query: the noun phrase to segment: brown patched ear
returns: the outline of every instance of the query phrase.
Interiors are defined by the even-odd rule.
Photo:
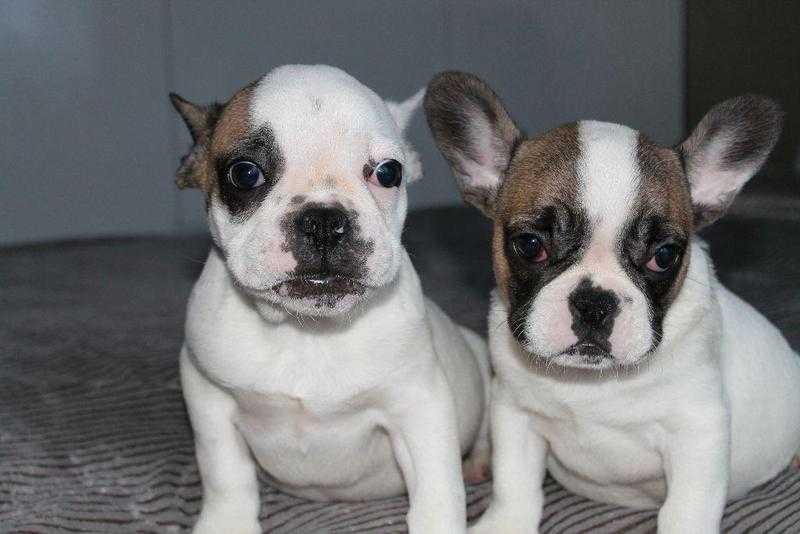
[[[424,101],[425,112],[429,126],[440,150],[450,165],[456,177],[463,198],[488,216],[493,217],[497,193],[504,174],[507,169],[516,147],[522,139],[522,134],[510,117],[499,98],[488,85],[474,75],[452,71],[438,74],[429,84]]]
[[[176,173],[176,182],[179,188],[192,187],[207,190],[210,184],[208,168],[208,152],[212,134],[223,107],[217,103],[206,105],[200,105],[194,104],[174,93],[169,93],[170,100],[188,128],[193,141],[193,145],[187,154],[182,157],[180,165]]]
[[[714,106],[703,118],[687,140],[677,148],[683,158],[689,183],[695,218],[695,228],[699,229],[713,222],[723,215],[741,189],[764,163],[777,141],[781,130],[782,114],[777,103],[766,97],[755,95],[746,95],[730,99]]]

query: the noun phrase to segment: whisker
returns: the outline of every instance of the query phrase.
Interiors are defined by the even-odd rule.
[[[504,319],[498,323],[494,328],[492,331],[492,332],[496,332],[499,328],[505,325],[508,326],[508,320],[506,319]]]
[[[708,283],[700,281],[690,277],[687,275],[685,279],[706,288],[710,287]]]

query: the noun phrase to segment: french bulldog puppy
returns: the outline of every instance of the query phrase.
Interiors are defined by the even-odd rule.
[[[494,220],[492,252],[497,285],[489,313],[490,350],[495,374],[491,405],[494,493],[492,504],[474,530],[494,533],[538,531],[544,498],[541,485],[546,469],[570,491],[596,500],[631,507],[659,507],[658,530],[663,533],[706,533],[718,531],[726,500],[738,497],[785,469],[800,447],[800,360],[774,325],[718,282],[707,250],[693,232],[720,217],[739,191],[764,162],[779,136],[780,112],[771,100],[754,96],[737,97],[713,107],[686,141],[676,148],[657,146],[643,134],[621,125],[591,121],[568,124],[531,139],[522,135],[496,95],[484,82],[469,74],[451,72],[438,75],[429,86],[424,105],[434,137],[456,176],[464,197]]]
[[[178,169],[178,185],[205,191],[208,222],[214,245],[189,300],[184,344],[180,356],[182,386],[193,430],[203,489],[202,511],[194,530],[198,533],[260,533],[257,463],[264,469],[275,486],[291,494],[315,500],[364,500],[409,493],[408,525],[412,533],[457,532],[467,529],[461,456],[471,452],[465,468],[473,474],[485,471],[488,458],[488,351],[482,338],[457,326],[421,292],[420,281],[400,240],[407,209],[407,185],[422,174],[418,157],[402,133],[422,98],[422,91],[401,104],[386,102],[345,72],[328,66],[283,66],[240,90],[227,103],[199,106],[171,94],[172,101],[191,132],[194,144]]]

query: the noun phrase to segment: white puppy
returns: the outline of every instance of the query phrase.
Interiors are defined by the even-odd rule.
[[[232,533],[259,532],[259,495],[255,462],[262,466],[276,486],[292,494],[318,500],[357,500],[395,496],[407,490],[410,497],[409,526],[412,532],[455,532],[465,530],[465,497],[460,461],[470,450],[473,472],[486,467],[488,443],[485,409],[488,390],[488,351],[480,337],[455,325],[422,294],[419,279],[400,241],[407,207],[406,184],[422,174],[418,158],[401,133],[422,97],[421,92],[402,104],[388,103],[344,72],[328,66],[284,66],[240,90],[224,105],[197,106],[171,94],[174,104],[192,133],[194,144],[178,172],[179,185],[198,187],[207,194],[208,219],[214,245],[188,304],[185,342],[180,358],[183,390],[195,435],[197,457],[204,489],[202,512],[194,532]]]
[[[523,138],[497,97],[482,81],[464,73],[443,73],[432,81],[425,100],[426,115],[439,145],[457,177],[465,197],[494,219],[493,257],[497,286],[490,312],[490,347],[495,373],[491,413],[493,450],[494,497],[476,532],[536,532],[544,499],[541,486],[546,468],[570,491],[596,500],[632,507],[659,507],[659,532],[718,532],[726,499],[740,497],[787,466],[800,447],[800,360],[773,324],[718,283],[709,256],[692,232],[718,218],[767,157],[779,134],[780,113],[773,102],[752,95],[729,100],[713,108],[685,142],[675,149],[658,146],[626,126],[589,121],[568,124],[536,138]]]

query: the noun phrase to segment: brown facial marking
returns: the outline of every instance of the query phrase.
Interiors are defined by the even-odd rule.
[[[216,172],[214,165],[217,155],[229,148],[236,140],[249,134],[249,109],[251,94],[256,82],[253,82],[238,92],[225,104],[214,103],[207,105],[194,104],[173,93],[169,94],[173,105],[183,119],[192,136],[193,145],[187,154],[182,157],[180,166],[177,171],[176,182],[179,188],[193,187],[203,190],[207,195],[207,205],[212,193],[217,190]]]
[[[226,103],[212,134],[207,162],[207,171],[202,189],[210,194],[217,189],[218,184],[215,178],[214,163],[219,156],[230,152],[236,143],[250,134],[252,130],[252,125],[250,119],[250,107],[252,95],[256,82],[253,82],[239,91]]]
[[[692,216],[691,201],[688,182],[685,175],[677,152],[672,149],[659,146],[640,133],[638,137],[637,159],[641,175],[641,187],[638,201],[640,205],[646,205],[657,209],[667,218],[690,233],[692,228]]]
[[[679,156],[675,150],[659,146],[640,133],[638,137],[637,158],[641,179],[641,184],[634,211],[642,214],[659,216],[681,233],[688,238],[692,234],[694,217],[688,180],[685,175]],[[681,259],[681,265],[672,286],[665,298],[665,305],[671,303],[680,289],[688,271],[689,261],[688,249]]]
[[[538,209],[555,203],[566,204],[574,210],[578,210],[578,177],[574,166],[580,155],[580,147],[577,123],[569,123],[540,136],[522,141],[518,147],[508,168],[498,194],[494,217],[495,221],[492,245],[494,266],[498,286],[508,302],[508,287],[511,274],[511,269],[505,253],[505,229],[508,224],[532,214]]]

